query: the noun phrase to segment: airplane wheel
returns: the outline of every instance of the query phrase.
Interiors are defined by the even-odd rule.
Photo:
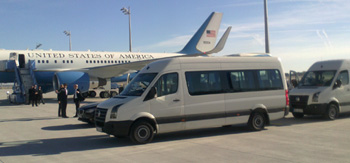
[[[92,97],[96,97],[96,92],[94,91],[89,91],[89,96]]]
[[[82,96],[85,98],[86,98],[90,95],[89,94],[88,92],[84,92],[83,94],[82,92]]]
[[[103,98],[108,98],[109,97],[109,93],[107,91],[104,91],[100,92],[100,97]]]
[[[113,97],[117,95],[117,92],[113,91],[110,92],[111,96],[112,97]]]

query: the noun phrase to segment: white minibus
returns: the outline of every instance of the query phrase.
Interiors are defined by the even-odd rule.
[[[295,118],[301,118],[305,115],[323,115],[327,119],[333,120],[337,117],[339,113],[346,112],[350,112],[350,91],[349,78],[350,60],[329,60],[327,61],[322,61],[314,63],[308,70],[304,75],[298,86],[290,91],[290,97],[291,105],[290,110]]]
[[[272,120],[282,118],[289,112],[289,106],[288,91],[285,80],[285,76],[279,59],[275,57],[183,57],[179,58],[166,59],[153,62],[144,67],[133,79],[126,87],[121,94],[105,101],[99,104],[95,112],[95,122],[97,131],[103,132],[118,137],[128,137],[136,143],[146,143],[150,142],[155,134],[184,130],[188,130],[204,128],[218,127],[237,124],[248,124],[249,128],[253,130],[261,130]]]

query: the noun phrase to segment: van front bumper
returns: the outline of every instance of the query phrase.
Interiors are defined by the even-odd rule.
[[[326,113],[328,106],[328,104],[312,104],[310,105],[305,106],[307,107],[302,108],[290,107],[290,111],[293,113],[301,113],[311,115],[322,115]]]
[[[104,132],[110,135],[121,136],[128,136],[130,130],[131,124],[132,126],[133,121],[117,121],[113,122],[109,121],[111,122],[106,122],[102,128],[102,132]]]

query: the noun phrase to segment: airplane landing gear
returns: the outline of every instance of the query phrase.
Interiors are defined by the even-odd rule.
[[[108,98],[110,95],[108,91],[101,91],[100,93],[100,97],[103,98]]]

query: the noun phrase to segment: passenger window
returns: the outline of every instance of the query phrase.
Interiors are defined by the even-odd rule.
[[[96,63],[96,60],[94,60],[93,63]]]
[[[270,90],[283,89],[282,80],[281,81],[281,76],[278,70],[258,70],[258,74],[257,72],[258,78],[259,86],[261,90]]]
[[[90,61],[86,60],[86,64],[87,63]]]
[[[222,77],[220,72],[185,72],[188,90],[190,95],[199,95],[210,94],[223,93],[223,86]]]
[[[71,60],[71,63],[73,63],[73,60]]]
[[[57,63],[57,60],[55,60],[55,63]]]
[[[176,73],[168,73],[170,74],[165,74],[161,76],[155,84],[154,87],[156,87],[157,93],[157,97],[165,96],[166,95],[176,93],[178,89],[178,74]]]
[[[48,59],[47,61],[46,59],[46,63],[49,63]]]
[[[257,85],[254,78],[254,71],[232,71],[234,72],[230,72],[230,78],[233,91],[234,92],[254,91],[257,90]]]
[[[40,63],[40,60],[38,60],[38,63]]]
[[[63,63],[65,63],[65,60],[63,60]]]
[[[342,85],[346,85],[349,84],[349,78],[348,71],[346,70],[341,72],[340,73],[337,79],[338,81],[339,79],[342,83]]]

